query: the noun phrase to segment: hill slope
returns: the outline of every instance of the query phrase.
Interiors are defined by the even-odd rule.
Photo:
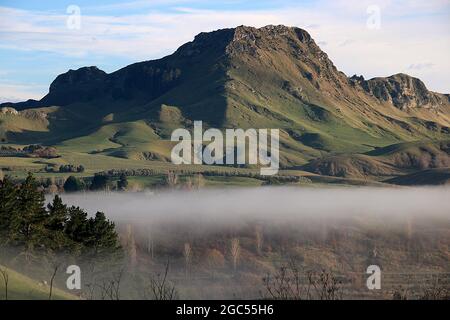
[[[8,290],[8,300],[41,300],[48,299],[49,295],[49,289],[48,285],[41,283],[13,270],[0,265],[0,270],[6,270],[9,277]],[[52,297],[53,300],[64,300],[77,299],[77,297],[61,290],[57,288],[53,288]],[[5,290],[2,276],[0,274],[0,300],[5,300]]]

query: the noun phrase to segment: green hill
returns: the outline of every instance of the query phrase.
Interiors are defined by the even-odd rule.
[[[450,167],[450,158],[449,154],[450,146],[450,141],[425,141],[421,142],[411,142],[395,144],[382,148],[378,148],[364,154],[345,154],[326,156],[313,160],[300,168],[307,171],[323,175],[363,179],[363,178],[382,179],[386,179],[390,177],[421,172],[426,169]],[[438,172],[437,174],[429,177],[438,177]]]

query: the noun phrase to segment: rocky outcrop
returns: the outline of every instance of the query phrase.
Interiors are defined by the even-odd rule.
[[[84,101],[93,100],[104,93],[100,89],[106,80],[107,74],[103,71],[94,66],[91,67],[84,67],[77,70],[70,70],[67,72],[58,76],[50,85],[49,93],[41,100],[42,104],[47,105],[66,105],[78,101]]]
[[[432,109],[444,104],[448,104],[449,100],[447,96],[429,91],[421,80],[402,73],[383,78],[383,77],[374,78],[366,81],[363,76],[354,76],[350,78],[350,81],[353,86],[358,86],[364,89],[369,94],[375,97],[382,102],[387,102],[402,110],[406,110],[414,108],[427,108]]]
[[[247,55],[260,60],[264,64],[272,64],[270,54],[276,53],[281,59],[294,61],[296,63],[292,67],[297,70],[291,70],[312,84],[316,89],[320,89],[322,83],[327,83],[339,88],[348,83],[347,77],[342,72],[338,71],[336,67],[325,52],[320,49],[308,32],[300,28],[281,25],[271,25],[261,28],[256,28],[244,26],[237,27],[234,31],[234,36],[227,48],[227,54],[234,58],[238,58]]]

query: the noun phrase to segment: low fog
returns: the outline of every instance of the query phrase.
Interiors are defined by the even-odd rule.
[[[111,219],[117,222],[128,222],[141,224],[167,222],[195,222],[219,224],[224,222],[233,224],[251,220],[268,222],[291,221],[304,221],[329,218],[335,221],[343,219],[358,217],[376,218],[385,221],[393,221],[410,216],[418,218],[439,218],[450,219],[450,187],[390,188],[324,188],[264,187],[254,188],[223,189],[188,191],[167,191],[135,193],[103,193],[65,194],[61,197],[66,203],[84,208],[91,214],[101,210]]]
[[[283,265],[293,264],[300,267],[302,285],[306,284],[308,271],[330,270],[328,275],[338,275],[343,282],[341,291],[348,297],[390,297],[397,287],[406,285],[417,290],[429,276],[449,274],[450,187],[394,187],[390,188],[346,187],[309,188],[297,187],[261,187],[183,191],[162,190],[131,193],[96,193],[62,194],[63,201],[70,205],[80,206],[92,215],[101,210],[116,224],[124,254],[123,261],[116,266],[106,266],[95,260],[104,277],[116,281],[117,268],[125,268],[125,274],[121,284],[121,298],[153,299],[151,285],[161,275],[169,272],[168,279],[183,299],[259,299],[268,291],[264,281],[268,274],[277,277]],[[375,264],[383,269],[383,290],[375,290],[369,293],[365,284],[367,266]],[[87,283],[101,286],[105,278],[96,278],[96,273],[88,276]],[[98,298],[103,296],[101,291],[83,293]]]

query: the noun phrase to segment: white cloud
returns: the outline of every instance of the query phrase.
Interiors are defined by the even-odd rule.
[[[415,64],[411,64],[408,68],[408,69],[413,70],[419,70],[426,69],[434,67],[434,64],[432,63],[419,63]]]
[[[385,76],[400,72],[410,73],[424,80],[428,87],[436,91],[450,92],[450,62],[447,55],[450,50],[450,17],[434,14],[441,12],[448,12],[448,1],[371,1],[341,0],[336,2],[322,1],[311,7],[294,7],[271,10],[236,11],[196,10],[188,8],[180,8],[176,11],[165,12],[151,11],[137,15],[109,16],[92,16],[84,15],[82,10],[81,30],[70,30],[66,28],[67,15],[59,15],[42,12],[34,12],[5,8],[0,8],[0,36],[1,46],[22,50],[36,50],[49,51],[76,57],[97,54],[107,56],[126,56],[137,61],[158,58],[170,53],[182,44],[193,39],[197,33],[227,27],[233,27],[243,24],[259,27],[269,24],[282,24],[299,26],[308,30],[318,43],[326,44],[326,51],[339,69],[350,75],[354,73],[362,74],[366,77]],[[367,14],[366,9],[369,4],[381,7],[381,29],[372,31],[366,27]],[[418,67],[425,62],[433,65],[432,68]]]
[[[163,5],[165,6],[196,2],[202,2],[198,0],[196,1],[188,0],[141,0],[137,1],[129,1],[117,3],[102,5],[92,5],[85,8],[90,11],[102,11],[102,12],[110,10],[117,10],[138,9],[142,9],[155,7]]]

